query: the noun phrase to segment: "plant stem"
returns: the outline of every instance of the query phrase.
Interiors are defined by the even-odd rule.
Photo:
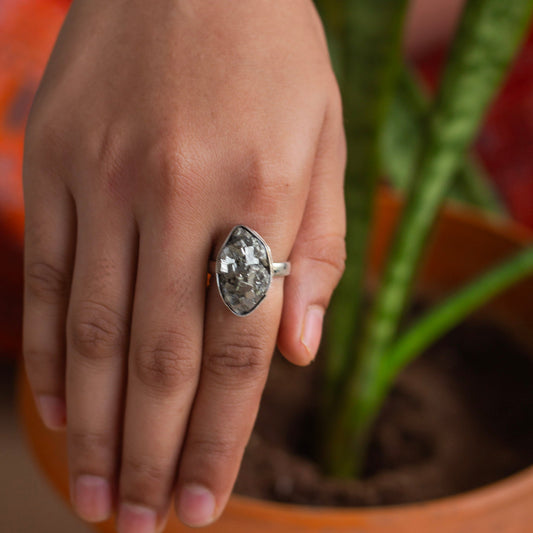
[[[383,372],[383,358],[394,340],[400,319],[406,306],[417,268],[441,203],[476,131],[483,115],[523,37],[533,8],[533,0],[469,0],[465,7],[440,89],[430,117],[419,162],[386,264],[382,283],[366,329],[358,356],[347,369],[331,424],[335,431],[327,451],[328,464],[332,473],[341,476],[353,476],[361,466],[369,433],[380,405],[380,384]]]

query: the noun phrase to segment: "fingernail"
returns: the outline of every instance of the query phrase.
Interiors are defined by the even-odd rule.
[[[117,529],[118,533],[156,533],[157,519],[156,512],[153,510],[143,506],[126,503],[122,503],[120,506],[117,521]]]
[[[77,478],[75,482],[73,494],[73,503],[78,514],[85,520],[91,522],[99,522],[108,519],[112,513],[111,494],[109,483],[101,477],[89,475],[82,475]]]
[[[41,417],[45,425],[50,429],[56,430],[64,428],[66,423],[66,407],[63,399],[49,395],[41,395],[37,397],[37,406],[40,412]]]
[[[307,308],[300,340],[305,347],[312,361],[316,356],[321,338],[324,314],[324,310],[321,306],[312,305]]]
[[[213,494],[203,486],[195,484],[190,484],[183,487],[180,496],[178,504],[178,514],[181,521],[185,524],[194,527],[199,527],[207,525],[214,520],[215,508],[215,500]]]

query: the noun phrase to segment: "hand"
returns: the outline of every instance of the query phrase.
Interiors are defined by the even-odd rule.
[[[80,516],[89,521],[105,520],[116,506],[120,533],[150,533],[163,527],[173,493],[178,516],[189,525],[204,525],[218,518],[228,500],[255,418],[275,342],[288,360],[304,366],[314,358],[320,340],[322,316],[343,269],[345,220],[343,198],[345,151],[341,104],[320,21],[310,0],[213,2],[206,0],[75,0],[63,27],[32,108],[26,136],[24,178],[26,213],[24,353],[28,376],[44,421],[50,428],[67,427],[72,502]],[[292,273],[284,282],[276,277],[263,303],[248,317],[236,317],[224,306],[213,283],[206,292],[206,267],[234,224],[245,224],[260,233],[271,247],[274,261],[292,260]]]

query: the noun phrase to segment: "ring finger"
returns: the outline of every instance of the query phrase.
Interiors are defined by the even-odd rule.
[[[208,293],[203,360],[200,382],[180,463],[177,486],[176,510],[181,520],[190,526],[204,526],[216,519],[226,504],[235,480],[246,444],[253,426],[267,375],[274,346],[281,312],[283,285],[281,279],[274,279],[263,302],[248,316],[238,317],[231,313],[222,302],[215,283],[211,283]],[[291,246],[289,240],[272,249],[274,257],[287,257]]]

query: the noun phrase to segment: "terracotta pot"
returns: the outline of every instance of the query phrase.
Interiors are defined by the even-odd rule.
[[[430,502],[381,508],[357,509],[318,508],[280,504],[233,496],[222,518],[205,531],[221,533],[250,533],[273,532],[308,533],[313,532],[408,533],[429,531],[433,533],[487,533],[492,530],[501,533],[530,533],[533,520],[533,468],[529,468],[490,486],[464,494]],[[495,222],[472,212],[449,208],[444,211],[434,235],[433,243],[420,278],[420,286],[428,293],[438,295],[449,291],[532,240],[531,234],[517,226]],[[21,419],[30,445],[41,467],[63,497],[68,498],[68,482],[65,434],[48,431],[40,422],[23,371],[21,371],[19,393]],[[514,331],[533,347],[533,279],[529,278],[490,304],[488,310],[513,327]],[[398,210],[398,201],[387,193],[380,196],[372,259],[373,273],[379,269],[385,246],[395,222]],[[179,524],[172,511],[166,531],[176,533],[189,530]],[[99,531],[111,533],[115,529],[111,520],[94,527]]]

